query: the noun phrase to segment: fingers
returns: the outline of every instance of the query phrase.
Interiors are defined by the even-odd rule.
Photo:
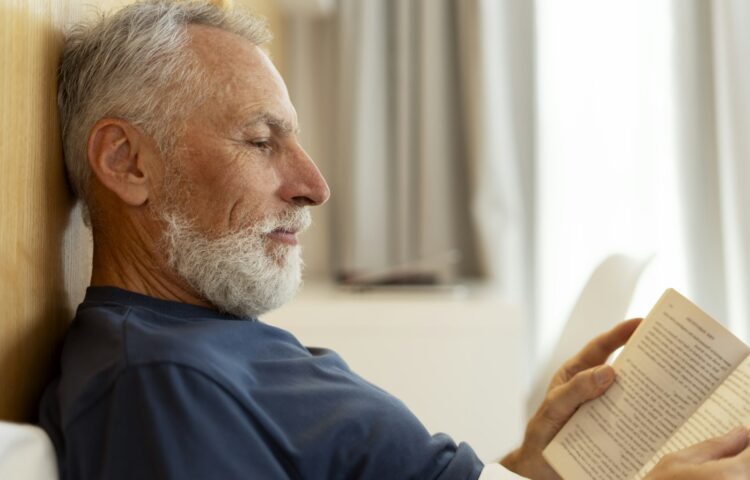
[[[720,437],[710,439],[687,448],[675,454],[676,457],[684,461],[697,464],[733,456],[745,449],[748,443],[748,432],[746,428],[742,427],[737,427],[726,434]]]
[[[739,435],[740,439],[737,445],[745,445],[740,448],[741,452],[735,456],[730,458],[726,458],[716,463],[731,463],[732,465],[731,470],[741,475],[741,478],[746,478],[750,477],[750,448],[748,448],[748,432],[746,428],[739,428]]]
[[[649,474],[646,478],[650,480],[670,480],[674,479],[687,480],[716,480],[745,479],[750,478],[750,449],[746,448],[748,444],[748,430],[744,427],[737,427],[723,436],[705,441],[675,453],[665,456]]]
[[[547,398],[537,414],[536,436],[535,440],[546,445],[557,433],[578,408],[583,403],[599,396],[608,388],[614,379],[614,370],[609,366],[603,365],[578,373],[569,381],[550,390]]]
[[[614,378],[614,371],[610,366],[604,365],[579,373],[570,381],[553,389],[549,394],[544,416],[554,423],[564,423],[577,409],[581,404],[598,396],[605,391]]]
[[[611,367],[603,364],[609,356],[613,352],[627,341],[640,323],[640,318],[621,323],[591,342],[562,368],[555,375],[544,402],[528,424],[523,444],[518,450],[504,459],[503,465],[516,467],[510,469],[529,478],[559,478],[543,458],[542,453],[544,449],[579,407],[585,402],[601,395],[613,382],[615,375]]]
[[[580,372],[600,364],[604,363],[611,354],[620,347],[624,345],[640,324],[642,319],[638,318],[619,323],[607,332],[598,336],[591,341],[577,354],[566,363],[560,371],[560,382],[566,382]]]

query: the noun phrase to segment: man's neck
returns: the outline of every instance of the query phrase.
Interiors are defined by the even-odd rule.
[[[91,286],[111,286],[161,299],[208,307],[212,306],[197,295],[167,267],[166,254],[158,253],[157,244],[147,233],[135,228],[124,228],[117,232],[104,232],[94,227],[94,247]]]

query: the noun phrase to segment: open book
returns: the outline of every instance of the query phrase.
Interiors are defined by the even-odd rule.
[[[613,364],[616,374],[615,381],[605,394],[581,407],[543,452],[545,459],[566,480],[620,480],[644,478],[662,456],[723,433],[740,424],[750,426],[750,348],[684,297],[672,289],[666,291],[630,339]]]

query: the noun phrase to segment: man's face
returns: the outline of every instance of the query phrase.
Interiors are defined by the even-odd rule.
[[[296,290],[300,280],[300,264],[297,233],[309,225],[307,206],[323,204],[329,196],[328,187],[317,168],[298,143],[296,115],[281,77],[263,52],[240,37],[213,28],[191,26],[192,49],[197,53],[210,77],[211,92],[207,101],[189,116],[183,137],[178,140],[176,152],[168,163],[164,191],[157,193],[153,207],[165,222],[164,240],[169,251],[171,265],[178,275],[209,301],[223,310],[243,316],[257,315],[286,301]]]

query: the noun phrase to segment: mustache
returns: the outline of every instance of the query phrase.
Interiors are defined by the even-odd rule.
[[[308,229],[312,223],[311,215],[308,208],[304,207],[296,207],[274,215],[269,215],[258,221],[254,222],[249,228],[253,233],[266,234],[276,231],[281,230],[300,233]]]

